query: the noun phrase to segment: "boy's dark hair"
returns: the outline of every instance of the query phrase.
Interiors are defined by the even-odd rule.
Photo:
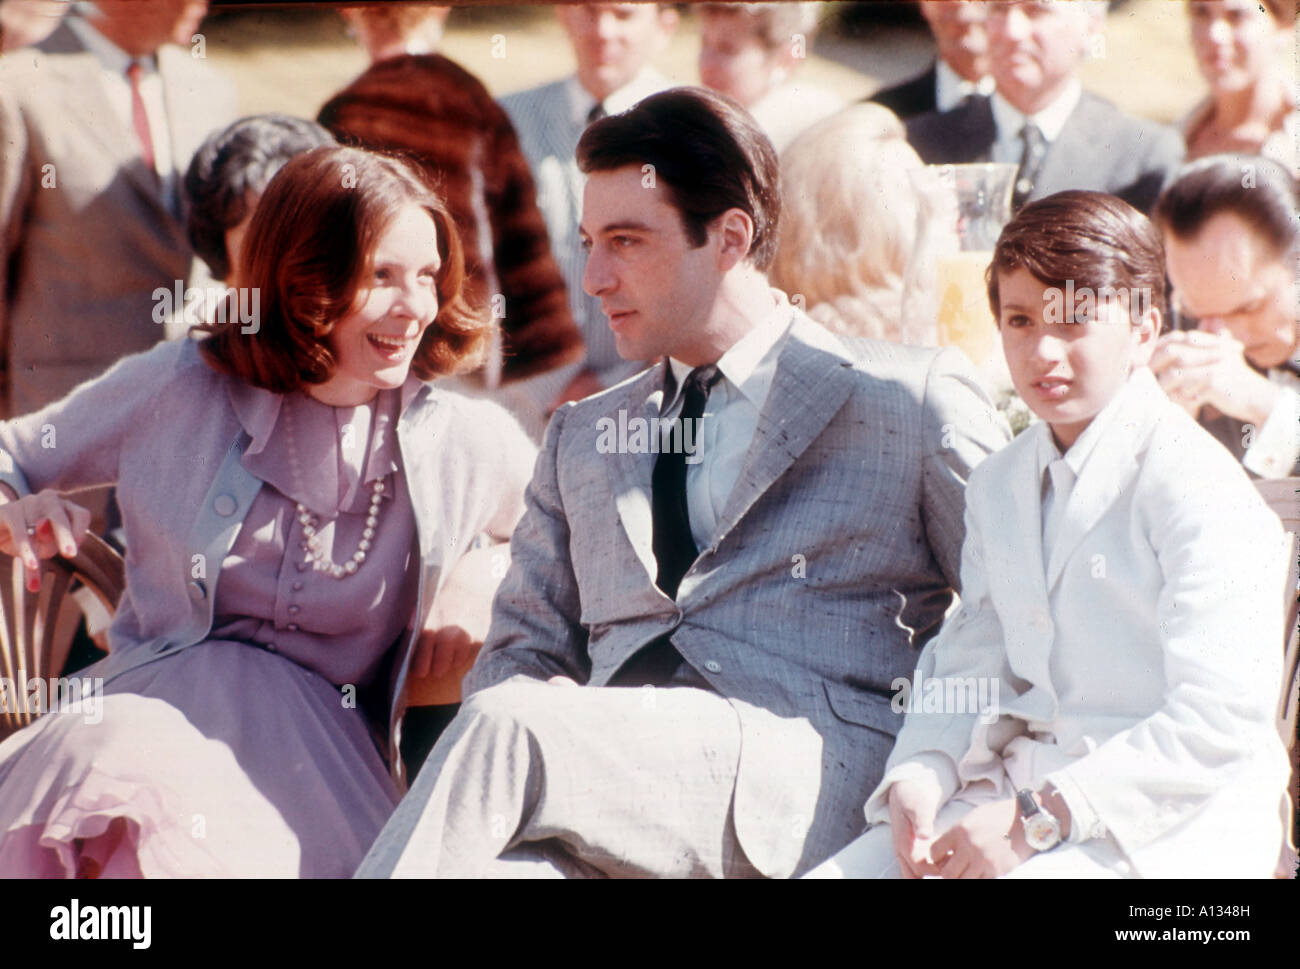
[[[746,212],[755,223],[749,257],[758,270],[767,270],[775,254],[781,201],[777,155],[770,141],[740,104],[723,95],[698,87],[677,88],[646,98],[627,111],[601,119],[586,129],[577,147],[577,162],[584,174],[609,171],[628,166],[653,166],[654,178],[665,186],[669,199],[680,214],[687,237],[696,248],[704,244],[709,224],[732,207]]]
[[[1023,268],[1046,285],[1064,288],[1069,281],[1076,290],[1087,287],[1096,293],[1106,288],[1145,296],[1141,305],[1154,307],[1166,318],[1166,292],[1163,244],[1159,233],[1147,217],[1119,198],[1100,192],[1072,190],[1060,192],[1024,206],[1000,233],[986,277],[989,300],[996,319],[1000,314],[998,275]]]
[[[1293,252],[1300,246],[1300,185],[1283,164],[1260,157],[1229,155],[1213,155],[1192,162],[1183,167],[1157,200],[1153,215],[1156,224],[1176,238],[1185,241],[1194,238],[1212,218],[1223,213],[1235,214],[1268,243],[1274,254],[1281,257]]]

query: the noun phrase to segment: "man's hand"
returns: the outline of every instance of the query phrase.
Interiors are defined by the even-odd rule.
[[[1225,331],[1216,332],[1197,330],[1169,333],[1161,339],[1152,356],[1150,366],[1169,397],[1195,417],[1202,406],[1208,404],[1229,417],[1261,427],[1277,403],[1279,389],[1251,367],[1245,359],[1242,344]]]
[[[416,678],[430,677],[436,680],[454,671],[468,671],[482,645],[490,624],[493,598],[509,561],[509,544],[503,544],[470,551],[456,563],[439,593],[422,631],[411,666],[411,677]]]
[[[934,836],[934,824],[942,794],[937,785],[913,780],[903,780],[890,785],[888,799],[891,828],[895,851],[903,877],[911,879],[940,874],[939,869],[930,861],[931,847]]]
[[[978,806],[932,844],[932,857],[943,878],[994,878],[1008,873],[1035,854],[1024,838],[1022,825],[1018,821],[1018,806],[1015,797]]]

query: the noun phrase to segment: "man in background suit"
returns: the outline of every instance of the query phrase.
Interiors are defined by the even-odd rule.
[[[1077,76],[1079,66],[1105,27],[1105,0],[1026,0],[1017,3],[990,3],[987,24],[996,92],[989,98],[971,98],[951,110],[920,115],[907,122],[908,139],[925,162],[933,164],[989,162],[1013,163],[1019,167],[1013,195],[1013,208],[1068,188],[1110,192],[1146,213],[1181,160],[1184,150],[1180,136],[1172,129],[1126,115],[1108,101],[1083,90]]]
[[[988,41],[985,26],[986,4],[972,0],[923,0],[917,5],[933,34],[937,49],[937,59],[925,72],[894,86],[877,91],[867,99],[890,109],[902,120],[931,111],[946,111],[956,107],[970,95],[991,95],[994,84],[988,72]]]
[[[1217,155],[1196,160],[1185,167],[1156,203],[1155,221],[1164,234],[1167,272],[1173,287],[1172,303],[1180,315],[1180,329],[1163,336],[1150,362],[1168,396],[1181,405],[1236,456],[1252,476],[1275,479],[1300,474],[1300,315],[1297,311],[1297,280],[1300,276],[1300,186],[1284,165],[1261,157]]]
[[[234,90],[192,55],[191,39],[206,9],[206,0],[102,1],[76,5],[51,36],[32,49],[0,61],[0,265],[0,378],[8,378],[0,406],[5,415],[26,413],[59,398],[124,355],[142,350],[164,337],[164,327],[155,321],[154,290],[184,284],[192,264],[181,205],[180,176],[208,130],[234,120]]]
[[[587,345],[584,361],[555,371],[554,395],[558,402],[577,399],[612,385],[644,366],[644,361],[624,361],[619,357],[597,301],[583,292],[582,282],[585,259],[578,233],[583,179],[574,161],[574,151],[586,126],[598,118],[627,109],[642,98],[669,87],[671,83],[650,65],[654,57],[661,53],[677,23],[677,13],[667,4],[627,3],[568,4],[555,9],[572,45],[578,68],[573,76],[499,99],[513,125],[537,186],[537,203],[545,220],[553,255],[565,280],[572,315]]]
[[[658,360],[645,372],[599,395],[559,408],[548,429],[484,648],[467,681],[468,699],[358,872],[359,876],[530,874],[786,876],[807,870],[861,832],[864,799],[878,780],[901,720],[889,706],[893,677],[911,675],[919,646],[937,630],[957,581],[965,480],[972,466],[1006,441],[1006,431],[959,352],[868,342],[856,354],[769,287],[765,272],[774,254],[780,202],[777,154],[750,116],[731,101],[699,87],[664,92],[589,127],[578,146],[579,165],[587,175],[581,231],[590,253],[584,288],[601,302],[623,358]]]

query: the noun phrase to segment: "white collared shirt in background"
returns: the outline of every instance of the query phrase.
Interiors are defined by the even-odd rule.
[[[642,99],[672,87],[672,82],[651,67],[647,65],[627,84],[612,93],[601,102],[607,115],[617,114],[630,108]],[[584,129],[587,124],[590,113],[597,103],[597,99],[581,85],[577,76],[573,75],[566,82],[566,90],[569,99],[572,122]]]
[[[936,107],[938,111],[946,111],[956,107],[969,95],[991,96],[995,89],[995,83],[991,75],[986,75],[974,83],[959,76],[944,60],[939,59],[936,64]]]
[[[1078,104],[1082,94],[1082,87],[1078,79],[1072,79],[1058,97],[1042,110],[1032,115],[1025,115],[1013,106],[998,92],[991,94],[990,103],[998,133],[991,151],[992,161],[1019,164],[1025,148],[1019,134],[1026,123],[1032,121],[1042,133],[1049,145],[1060,137],[1070,115]]]
[[[773,311],[720,357],[717,365],[723,376],[712,388],[693,445],[701,460],[687,464],[686,490],[691,529],[697,550],[710,546],[731,493],[739,477],[772,384],[780,351],[793,319],[793,310],[783,293],[773,289]],[[673,399],[661,409],[661,418],[674,420],[683,408],[683,387],[693,367],[669,357],[676,385]]]

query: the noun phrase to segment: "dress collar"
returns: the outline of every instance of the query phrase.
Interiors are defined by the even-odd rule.
[[[396,433],[397,420],[428,386],[411,374],[400,389],[380,391],[370,402],[356,407],[335,408],[320,402],[301,390],[286,395],[259,388],[232,377],[226,385],[234,415],[252,440],[240,460],[245,469],[320,516],[331,517],[369,501],[369,483],[400,470],[401,462]],[[384,496],[391,497],[394,489],[388,488]]]

